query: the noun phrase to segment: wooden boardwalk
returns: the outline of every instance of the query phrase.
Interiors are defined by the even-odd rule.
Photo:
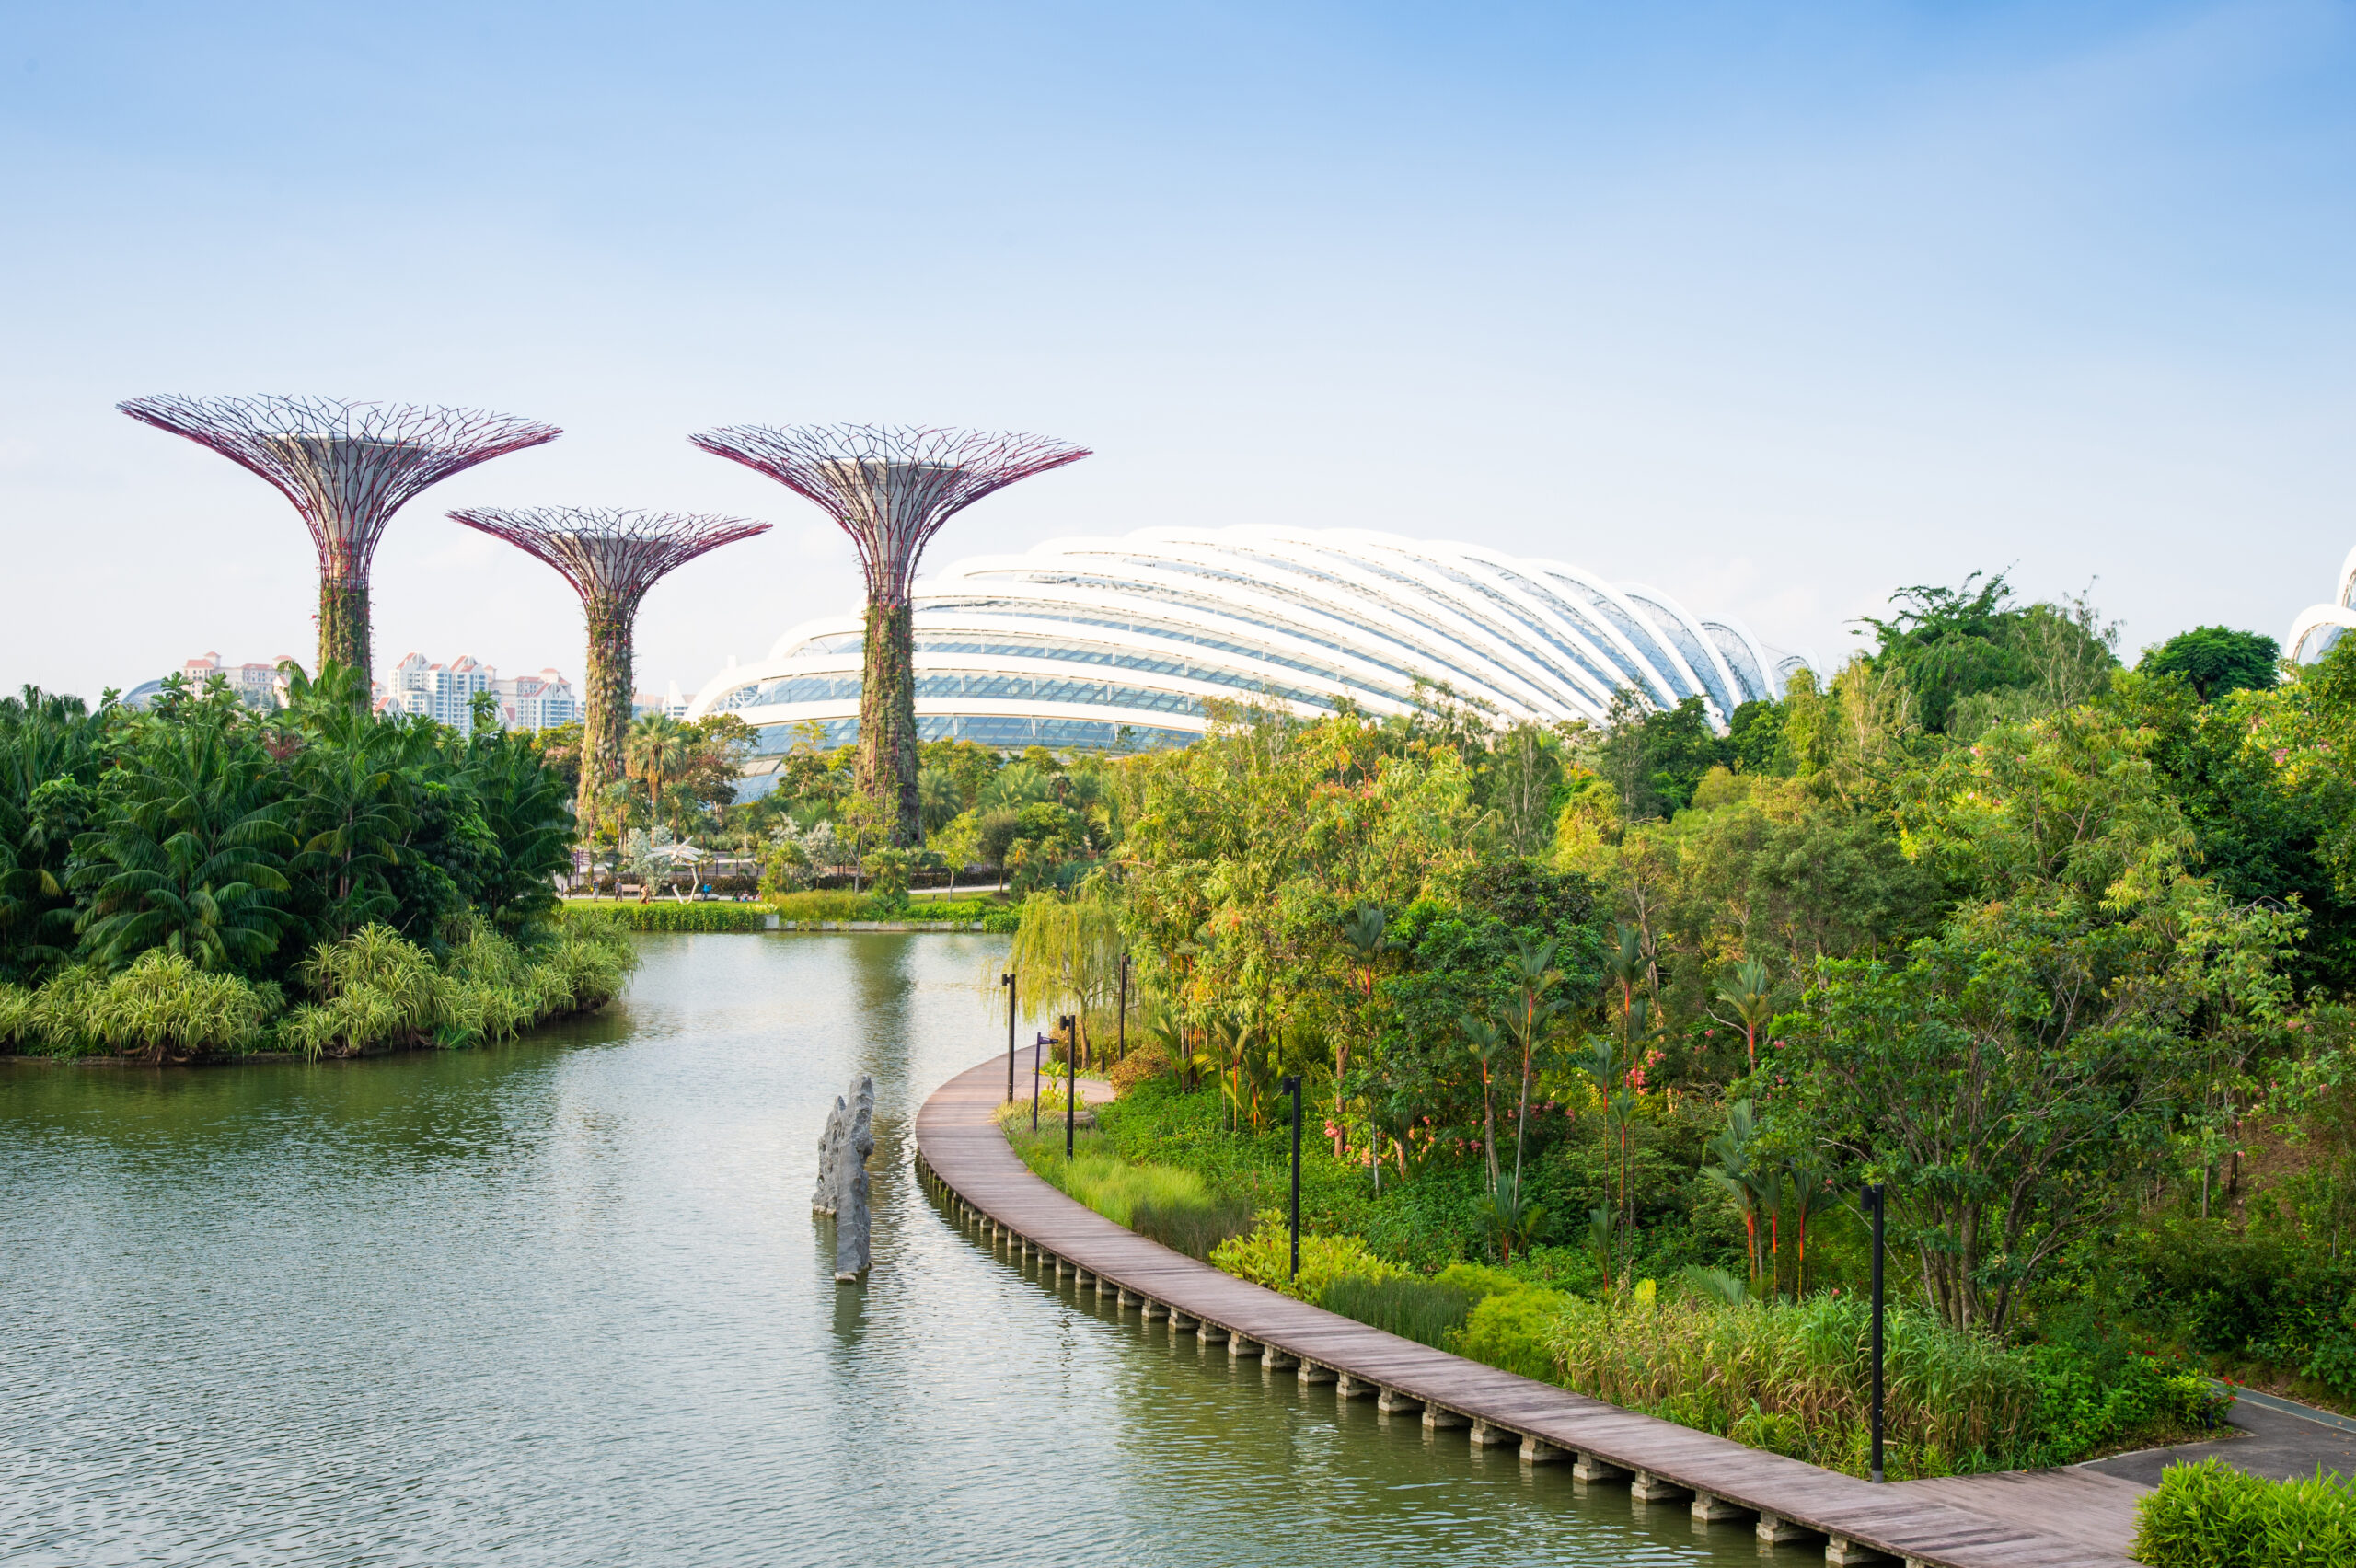
[[[1629,1484],[1649,1503],[1692,1496],[1695,1519],[1754,1528],[1762,1541],[1820,1544],[1828,1563],[1900,1561],[1954,1568],[2131,1568],[2126,1540],[2090,1542],[2063,1486],[2011,1488],[2000,1511],[1957,1505],[1959,1494],[1911,1484],[1880,1486],[1615,1407],[1389,1334],[1230,1276],[1117,1226],[1032,1176],[998,1130],[993,1116],[1004,1095],[1006,1058],[999,1055],[949,1081],[920,1108],[916,1125],[919,1174],[961,1219],[1013,1246],[1035,1248],[1044,1263],[1178,1332],[1230,1340],[1230,1355],[1267,1357],[1271,1369],[1297,1365],[1302,1385],[1331,1384],[1339,1397],[1379,1397],[1387,1411],[1422,1411],[1426,1425],[1465,1429],[1471,1442],[1516,1444],[1530,1462],[1574,1462],[1582,1481]]]

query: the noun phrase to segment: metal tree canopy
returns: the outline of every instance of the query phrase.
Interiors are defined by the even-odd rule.
[[[576,801],[577,828],[585,836],[594,830],[597,793],[622,772],[624,741],[632,710],[634,617],[644,595],[663,575],[710,550],[768,531],[771,525],[732,517],[680,514],[631,510],[554,507],[529,509],[472,508],[450,512],[453,520],[504,540],[551,566],[573,586],[583,605],[588,631],[584,686],[583,744]]]
[[[562,432],[552,425],[475,410],[308,397],[156,397],[132,398],[117,406],[133,418],[191,440],[237,462],[281,490],[303,516],[316,543],[320,577],[319,655],[370,674],[368,571],[383,529],[398,508],[429,486],[483,461],[551,440]]]
[[[1039,436],[914,427],[849,425],[790,427],[729,426],[690,437],[697,447],[750,467],[787,486],[829,513],[859,548],[872,603],[904,605],[923,548],[957,512],[1010,484],[1091,455],[1083,447]]]
[[[883,807],[891,843],[906,846],[922,843],[909,594],[923,548],[948,520],[968,505],[1019,480],[1090,455],[1086,448],[1044,437],[918,427],[848,425],[795,427],[729,426],[690,437],[699,448],[748,466],[787,486],[825,510],[853,540],[862,561],[867,594],[857,778],[860,790]]]

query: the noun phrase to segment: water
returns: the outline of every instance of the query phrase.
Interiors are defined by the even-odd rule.
[[[911,1119],[926,1092],[1003,1042],[971,987],[1002,941],[976,935],[650,938],[628,1000],[605,1013],[498,1049],[331,1064],[195,1070],[0,1066],[0,1561],[28,1568],[144,1563],[526,1565],[993,1564],[1633,1564],[1757,1561],[1747,1530],[1693,1531],[1681,1505],[1642,1511],[1620,1489],[1577,1497],[1568,1478],[1296,1385],[1028,1278],[945,1222],[909,1171]],[[809,1205],[816,1136],[833,1095],[860,1070],[877,1080],[876,1269],[864,1286],[837,1286]]]

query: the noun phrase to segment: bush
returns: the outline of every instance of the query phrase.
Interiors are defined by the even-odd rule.
[[[509,1037],[529,1023],[602,1006],[615,996],[636,958],[618,928],[610,921],[568,917],[553,948],[533,957],[479,924],[453,945],[446,967],[384,926],[372,926],[316,950],[296,972],[318,1000],[290,1012],[279,1030],[283,1047],[309,1056],[345,1056],[405,1046],[460,1047]]]
[[[140,955],[127,969],[110,976],[94,966],[64,971],[37,989],[0,986],[0,1039],[29,1054],[67,1057],[113,1052],[152,1062],[248,1054],[268,1044],[270,1020],[283,1006],[277,986],[249,982],[233,974],[205,971],[186,957],[155,948]]]
[[[1479,1297],[1472,1290],[1422,1278],[1345,1275],[1331,1282],[1318,1300],[1327,1309],[1392,1333],[1438,1348],[1449,1348],[1449,1340],[1463,1326]]]
[[[1519,1283],[1515,1287],[1494,1292],[1478,1299],[1449,1348],[1470,1358],[1542,1381],[1557,1381],[1554,1343],[1563,1311],[1572,1299],[1566,1293]]]
[[[708,933],[756,932],[766,929],[772,908],[758,904],[709,903],[683,903],[676,901],[659,901],[644,904],[624,903],[588,909],[569,905],[564,912],[567,922],[583,917],[604,919],[621,929],[654,933]]]
[[[844,920],[872,917],[866,914],[870,902],[861,895],[846,891],[807,891],[787,894],[774,899],[769,910],[786,920]]]
[[[2278,1482],[2248,1475],[2212,1458],[2197,1464],[2169,1466],[2157,1488],[2140,1501],[2133,1551],[2136,1559],[2155,1568],[2333,1568],[2356,1561],[2356,1491],[2336,1475]]]
[[[1157,1048],[1141,1047],[1133,1050],[1111,1067],[1106,1077],[1116,1096],[1126,1094],[1142,1083],[1160,1079],[1169,1072],[1168,1059]]]
[[[1372,1279],[1401,1277],[1404,1271],[1372,1253],[1361,1238],[1348,1235],[1302,1235],[1299,1277],[1290,1274],[1290,1232],[1286,1217],[1272,1211],[1260,1213],[1255,1228],[1224,1242],[1213,1250],[1208,1260],[1220,1270],[1311,1303],[1345,1274]]]

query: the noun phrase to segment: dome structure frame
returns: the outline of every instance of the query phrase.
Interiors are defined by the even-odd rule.
[[[1409,713],[1438,688],[1496,722],[1603,721],[1623,692],[1655,709],[1697,697],[1720,732],[1742,702],[1781,696],[1789,675],[1813,660],[1771,649],[1736,619],[1694,616],[1667,594],[1642,584],[1614,584],[1567,562],[1370,531],[1247,525],[1221,528],[1164,528],[1046,540],[1026,552],[963,559],[918,582],[912,594],[918,712],[927,740],[955,734],[999,746],[1045,743],[1052,749],[1184,744],[1209,729],[1211,705],[1260,700],[1310,715],[1347,701],[1377,716]],[[782,753],[814,721],[832,745],[855,733],[862,631],[858,611],[796,625],[759,661],[725,669],[697,694],[688,715],[735,712],[756,727],[762,755]]]

